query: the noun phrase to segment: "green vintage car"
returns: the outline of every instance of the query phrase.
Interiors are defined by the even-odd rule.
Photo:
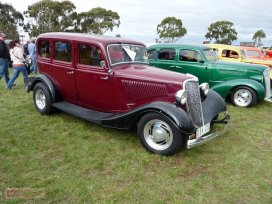
[[[199,83],[208,82],[210,88],[220,94],[224,99],[229,98],[234,105],[244,107],[251,107],[255,105],[258,100],[266,100],[272,102],[270,90],[270,70],[267,66],[261,65],[223,61],[218,59],[212,48],[205,45],[170,44],[167,43],[163,44],[155,44],[148,47],[148,56],[150,65],[161,68],[177,72],[193,74],[199,79]]]

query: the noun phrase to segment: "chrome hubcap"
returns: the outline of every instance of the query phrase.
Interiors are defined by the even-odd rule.
[[[46,99],[43,91],[41,90],[37,90],[35,95],[35,99],[36,105],[37,105],[39,109],[43,109],[46,105]]]
[[[145,139],[149,146],[150,146],[154,149],[159,150],[164,150],[166,149],[172,144],[173,140],[173,134],[171,129],[168,125],[168,124],[160,120],[151,120],[145,125],[144,130],[144,135]]]
[[[252,94],[246,89],[241,89],[237,91],[234,96],[234,100],[237,105],[242,106],[246,106],[250,104],[252,100]]]

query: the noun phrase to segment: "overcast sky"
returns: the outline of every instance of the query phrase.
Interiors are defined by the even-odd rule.
[[[272,0],[174,0],[170,1],[154,0],[70,0],[76,7],[76,12],[85,12],[97,7],[101,7],[118,13],[120,17],[121,25],[112,32],[108,32],[104,35],[114,35],[119,34],[123,37],[140,41],[147,44],[154,43],[158,36],[156,30],[157,25],[166,17],[174,17],[182,20],[183,25],[187,30],[187,34],[178,41],[180,43],[202,44],[206,40],[204,36],[208,31],[209,24],[223,20],[232,22],[238,34],[238,40],[232,43],[237,45],[241,42],[251,42],[252,38],[256,31],[263,30],[267,37],[261,41],[266,46],[272,46],[272,24],[270,10],[272,7]],[[21,12],[27,10],[27,6],[38,2],[38,0],[1,0],[2,3],[10,3],[17,10]]]

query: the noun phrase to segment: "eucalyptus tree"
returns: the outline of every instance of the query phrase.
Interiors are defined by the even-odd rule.
[[[205,36],[207,40],[208,39],[211,39],[209,40],[215,39],[215,43],[218,44],[228,44],[230,45],[232,41],[237,40],[237,33],[235,29],[231,27],[233,26],[233,24],[232,22],[226,21],[218,21],[216,22],[211,24],[209,28],[208,27],[208,31]]]
[[[72,2],[68,1],[60,1],[62,2],[51,0],[42,0],[35,3],[29,6],[28,5],[28,10],[24,12],[27,22],[24,27],[25,31],[31,36],[36,36],[42,33],[49,32],[63,32],[68,30],[70,26],[72,26],[77,14],[75,11],[76,7]]]
[[[168,17],[164,19],[163,19],[159,25],[157,27],[157,34],[158,34],[160,39],[165,42],[170,42],[174,43],[186,34],[187,34],[187,32],[186,28],[183,27],[182,21],[181,19],[177,19],[174,17]],[[160,42],[160,40],[155,38],[156,42]]]
[[[18,30],[17,32],[18,27],[23,26],[24,17],[23,17],[22,13],[14,9],[12,5],[11,4],[3,3],[0,2],[0,32],[4,32],[10,39],[19,39],[19,35]]]
[[[263,30],[258,30],[254,35],[252,39],[253,41],[254,39],[255,44],[259,45],[257,46],[261,46],[264,44],[261,43],[262,39],[266,38],[266,35]]]
[[[102,35],[109,30],[112,31],[114,27],[119,27],[120,23],[120,17],[117,12],[116,12],[99,7],[90,10],[90,11],[79,13],[77,17],[77,22],[75,28],[75,29],[84,33],[89,33],[98,34]]]

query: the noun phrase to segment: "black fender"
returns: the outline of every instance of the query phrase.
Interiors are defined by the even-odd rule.
[[[28,93],[34,89],[35,85],[39,82],[41,82],[47,87],[51,94],[53,102],[57,102],[63,100],[61,95],[55,84],[51,78],[48,75],[44,74],[40,74],[33,79],[35,80],[32,80],[27,89],[27,93]]]
[[[219,113],[224,112],[227,110],[225,101],[224,100],[218,93],[210,89],[205,99],[202,103],[202,107],[204,122],[204,124],[210,123],[214,117],[218,115]]]
[[[156,112],[165,116],[170,119],[173,123],[182,133],[187,134],[192,134],[195,130],[195,128],[191,120],[186,112],[181,108],[169,102],[166,102],[160,101],[158,102],[154,102],[144,105],[133,110],[129,112],[120,114],[114,114],[109,116],[102,119],[102,125],[110,127],[113,127],[121,129],[129,129],[133,124],[135,122],[141,118],[144,114],[151,112]]]

